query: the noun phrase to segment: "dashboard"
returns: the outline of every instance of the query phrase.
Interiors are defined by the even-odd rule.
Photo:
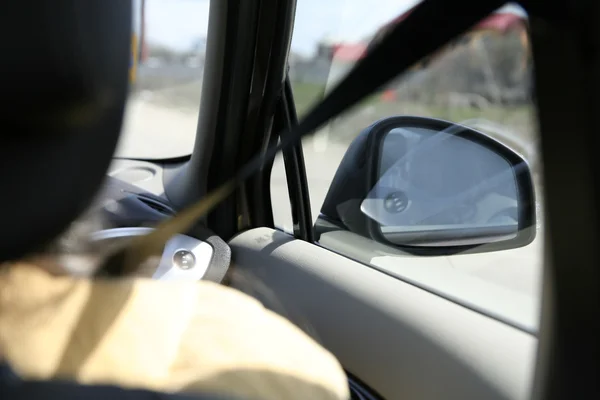
[[[174,210],[165,194],[165,186],[178,172],[181,165],[176,164],[162,165],[143,161],[115,159],[107,174],[106,180],[94,204],[94,212],[99,212],[107,228],[94,232],[90,239],[100,247],[116,245],[142,235],[150,233],[158,223],[174,214]],[[202,226],[197,226],[186,234],[178,234],[169,240],[157,265],[137,271],[137,275],[160,280],[209,280],[221,283],[229,267],[231,256],[229,245],[214,233]]]

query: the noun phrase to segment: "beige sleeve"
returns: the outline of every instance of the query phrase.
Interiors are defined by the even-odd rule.
[[[183,337],[177,359],[171,371],[178,376],[193,374],[199,359],[204,364],[208,359],[210,367],[204,370],[204,378],[196,380],[190,376],[186,388],[223,392],[259,399],[348,399],[347,378],[336,359],[292,323],[265,308],[257,301],[237,291],[203,281],[200,291],[198,312]],[[203,306],[216,300],[217,306],[211,309]]]
[[[54,277],[35,270],[20,269],[0,275],[0,349],[10,364],[23,376],[35,378],[61,377],[87,383],[110,383],[128,387],[139,387],[162,391],[185,391],[233,395],[245,399],[277,400],[282,399],[348,399],[349,395],[345,374],[336,359],[301,330],[285,319],[266,309],[257,301],[233,289],[207,282],[173,284],[151,280],[103,281],[95,282]]]

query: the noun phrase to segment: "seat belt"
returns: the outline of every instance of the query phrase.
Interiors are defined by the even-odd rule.
[[[503,5],[504,1],[494,0],[475,2],[467,0],[448,1],[444,0],[424,0],[400,23],[389,31],[325,98],[309,112],[307,116],[289,132],[280,136],[281,140],[278,144],[255,156],[228,181],[173,217],[162,222],[149,234],[135,238],[125,247],[115,253],[105,261],[100,270],[110,275],[130,273],[149,259],[160,257],[167,241],[176,234],[189,230],[197,220],[203,217],[222,201],[234,192],[238,186],[259,170],[281,150],[297,144],[304,137],[312,133],[330,119],[337,116],[369,95],[425,57],[466,31],[483,18]]]

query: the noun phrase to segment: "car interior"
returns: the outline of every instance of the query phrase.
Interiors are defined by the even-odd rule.
[[[476,129],[436,119],[397,115],[356,129],[361,132],[345,152],[318,215],[312,216],[305,161],[300,140],[504,4],[500,1],[422,0],[405,20],[377,42],[362,61],[302,119],[298,117],[287,69],[297,0],[211,1],[202,94],[196,138],[191,156],[171,159],[113,158],[109,166],[104,160],[115,151],[124,110],[111,107],[110,97],[125,98],[128,84],[118,75],[129,56],[129,42],[114,46],[121,38],[129,38],[131,19],[130,1],[45,2],[44,13],[32,13],[23,2],[2,7],[1,40],[7,56],[2,87],[8,99],[3,119],[7,138],[16,121],[41,134],[29,138],[10,137],[2,154],[2,169],[29,162],[10,179],[8,197],[22,194],[20,209],[9,213],[1,252],[6,258],[59,233],[93,201],[93,209],[111,222],[109,227],[92,234],[93,241],[116,243],[124,251],[140,249],[134,239],[161,234],[164,239],[159,265],[147,276],[159,280],[208,280],[242,290],[298,325],[338,358],[347,374],[353,399],[454,399],[599,398],[598,308],[599,170],[596,162],[600,76],[600,3],[592,1],[519,2],[528,14],[533,57],[537,124],[543,165],[544,215],[538,213],[531,169],[525,156]],[[440,258],[463,254],[478,256],[528,246],[539,233],[535,228],[543,219],[544,269],[539,302],[523,302],[497,285],[479,286],[451,277]],[[274,155],[282,150],[294,231],[288,233],[275,226],[270,185]],[[70,148],[58,162],[46,149],[53,143],[43,135],[45,129],[53,139],[68,131]],[[76,115],[60,121],[29,117],[40,110],[56,111],[78,104]],[[116,275],[135,272],[111,258],[101,273]],[[443,193],[428,189],[423,181],[436,176],[450,188]],[[401,257],[397,269],[374,261],[386,254]],[[90,176],[88,187],[68,184],[74,173]],[[30,72],[39,64],[47,65],[53,79]],[[449,150],[461,151],[465,167],[461,170]],[[422,262],[432,262],[431,270],[418,269]],[[19,43],[40,43],[36,51]]]

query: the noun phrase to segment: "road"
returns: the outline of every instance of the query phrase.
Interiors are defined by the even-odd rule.
[[[444,258],[442,270],[438,258],[415,257],[409,262],[403,257],[403,265],[412,268],[420,275],[429,270],[439,282],[440,271],[451,269],[458,271],[465,277],[459,286],[467,279],[474,284],[467,285],[468,290],[478,292],[469,294],[473,298],[491,300],[488,288],[499,287],[514,294],[508,297],[522,299],[507,307],[512,307],[516,313],[526,310],[527,320],[536,320],[539,304],[541,284],[543,231],[539,226],[536,240],[531,244],[522,248],[490,253],[458,255]],[[172,157],[188,154],[192,148],[196,131],[197,113],[189,109],[177,107],[166,107],[154,97],[148,94],[141,93],[132,98],[129,103],[126,116],[124,133],[116,155],[123,157],[156,158]],[[303,146],[311,199],[311,208],[313,219],[317,217],[330,183],[345,152],[347,146],[327,140],[327,132],[322,132],[313,138],[306,139]],[[274,219],[279,227],[290,231],[292,225],[287,186],[282,158],[278,156],[273,167],[271,191],[273,202]],[[395,257],[378,257],[371,262],[385,267],[399,263]],[[457,296],[462,296],[462,289],[458,289]],[[480,285],[476,282],[485,282],[487,286]],[[441,282],[442,287],[448,283]]]

